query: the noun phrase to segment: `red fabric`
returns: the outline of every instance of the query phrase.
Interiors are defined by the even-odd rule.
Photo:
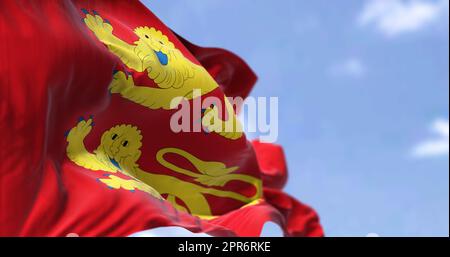
[[[259,166],[261,170],[264,186],[269,188],[282,189],[285,185],[287,181],[288,176],[287,171],[287,167],[284,154],[282,147],[278,145],[272,144],[263,143],[257,140],[252,142],[257,155]]]
[[[242,97],[244,100],[249,94],[257,80],[256,76],[247,64],[243,60],[227,50],[218,48],[205,48],[195,45],[178,35],[177,36],[184,45],[207,70],[220,86],[225,95],[229,97]]]
[[[222,198],[208,198],[213,214],[219,216],[212,220],[203,220],[183,212],[176,211],[168,202],[154,198],[141,191],[112,190],[96,180],[105,176],[105,172],[93,172],[76,165],[67,158],[65,133],[76,124],[78,117],[93,115],[95,124],[85,143],[90,151],[98,145],[102,132],[117,124],[136,124],[144,135],[140,167],[163,174],[167,174],[196,183],[190,179],[173,173],[156,163],[153,157],[161,147],[174,146],[185,149],[205,160],[218,160],[230,167],[239,166],[237,173],[262,178],[269,188],[274,184],[265,179],[265,164],[257,159],[252,144],[243,137],[234,141],[225,140],[218,135],[201,133],[175,134],[169,129],[169,120],[173,111],[148,109],[124,100],[116,94],[110,94],[108,90],[114,69],[123,66],[118,58],[93,36],[81,19],[85,16],[80,9],[95,10],[108,19],[123,39],[132,42],[136,39],[132,31],[138,26],[153,26],[165,33],[181,52],[194,63],[204,64],[229,96],[247,96],[256,78],[244,62],[229,52],[197,48],[181,40],[138,1],[91,1],[71,0],[35,1],[0,1],[0,132],[3,136],[0,142],[0,236],[63,236],[74,232],[82,236],[126,236],[139,231],[162,226],[182,226],[194,232],[202,232],[223,236],[258,236],[264,223],[270,220],[280,223],[287,235],[317,236],[321,234],[315,213],[281,192],[266,190],[264,199],[258,204],[241,209],[243,203]],[[226,189],[248,195],[253,189],[246,184],[228,183]],[[145,74],[131,71],[135,80],[150,83]],[[222,89],[213,90],[209,95],[223,97]]]

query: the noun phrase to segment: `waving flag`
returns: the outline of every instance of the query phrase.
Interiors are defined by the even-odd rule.
[[[64,236],[72,232],[82,236],[126,236],[139,231],[162,226],[181,226],[191,231],[223,236],[258,236],[265,222],[276,221],[288,236],[323,236],[316,212],[281,191],[287,177],[283,153],[279,146],[249,141],[239,129],[223,132],[217,128],[228,123],[238,124],[235,113],[225,96],[247,96],[256,80],[255,75],[241,59],[226,50],[197,47],[176,35],[138,1],[1,1],[0,6],[0,130],[3,136],[0,145],[0,236]],[[221,112],[213,106],[204,109],[200,117],[193,117],[192,123],[206,128],[208,133],[175,133],[170,126],[171,119],[184,98],[191,107],[198,97],[216,96],[226,108]],[[214,114],[214,120],[204,119],[209,114]]]

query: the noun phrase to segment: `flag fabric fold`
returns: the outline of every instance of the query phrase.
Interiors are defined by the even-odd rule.
[[[176,34],[182,43],[195,57],[217,82],[226,96],[231,97],[240,97],[244,99],[248,96],[257,80],[256,76],[248,65],[240,58],[234,54],[224,49],[216,48],[208,48],[200,47],[190,42],[177,34]]]
[[[281,191],[287,179],[286,165],[281,147],[247,140],[244,133],[233,131],[225,133],[214,129],[216,124],[205,122],[205,116],[216,111],[215,107],[204,108],[199,117],[192,117],[192,124],[198,121],[208,132],[173,132],[171,118],[184,104],[194,109],[196,99],[214,96],[222,105],[227,106],[226,96],[247,98],[256,80],[256,76],[242,59],[225,50],[195,46],[174,33],[139,1],[67,0],[39,1],[8,1],[0,1],[0,128],[3,138],[0,142],[0,236],[64,236],[75,233],[81,236],[125,236],[155,227],[176,226],[216,236],[258,236],[267,220],[277,222],[288,236],[323,236],[315,211]],[[236,119],[234,111],[225,108],[224,113],[215,117],[225,123]],[[173,107],[171,101],[180,96],[185,98]],[[193,93],[198,86],[200,97]]]
[[[263,143],[258,140],[252,142],[255,150],[263,181],[263,185],[268,188],[281,189],[285,186],[288,178],[287,170],[287,166],[284,153],[282,147],[278,145],[273,144]]]

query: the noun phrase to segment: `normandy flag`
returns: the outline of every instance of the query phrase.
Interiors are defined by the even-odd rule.
[[[72,233],[82,236],[127,236],[137,232],[159,227],[178,226],[195,233],[201,232],[216,236],[259,236],[263,225],[269,221],[277,222],[287,236],[323,236],[316,212],[282,191],[287,175],[283,151],[279,146],[260,142],[249,142],[242,131],[222,132],[216,129],[218,124],[236,121],[235,108],[226,108],[220,112],[212,106],[203,110],[198,122],[210,132],[202,133],[174,132],[170,125],[171,116],[177,111],[177,104],[187,103],[191,105],[198,96],[216,96],[227,106],[226,96],[246,98],[257,78],[243,60],[226,50],[194,46],[173,32],[139,1],[99,0],[50,0],[46,1],[4,0],[0,2],[0,181],[0,236],[65,236]],[[217,112],[214,120],[204,121],[205,114]],[[177,97],[183,99],[174,106],[170,103]]]

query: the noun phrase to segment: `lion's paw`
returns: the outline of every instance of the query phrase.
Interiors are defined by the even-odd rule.
[[[214,108],[207,108],[204,113],[202,120],[202,125],[207,131],[211,133],[215,133],[227,139],[236,140],[243,136],[243,129],[238,119],[234,116],[227,121],[223,121],[219,116],[219,110],[217,106],[212,107]]]
[[[88,120],[84,120],[84,118],[80,118],[78,124],[73,128],[72,128],[68,134],[67,139],[69,142],[73,140],[83,140],[91,131],[94,124],[92,115]]]
[[[108,38],[112,36],[113,27],[111,25],[108,20],[104,19],[95,11],[93,11],[91,15],[87,10],[83,9],[83,13],[87,14],[86,15],[86,16],[83,20],[90,30],[102,41],[107,41]]]
[[[202,120],[202,124],[209,132],[213,132],[218,131],[222,128],[222,124],[220,119],[219,118],[219,111],[217,105],[212,108],[210,107],[205,110],[204,113]]]
[[[121,71],[119,71],[114,74],[113,79],[109,87],[109,89],[111,93],[115,93],[122,94],[125,90],[130,88],[134,86],[134,82],[132,76],[128,75]]]

